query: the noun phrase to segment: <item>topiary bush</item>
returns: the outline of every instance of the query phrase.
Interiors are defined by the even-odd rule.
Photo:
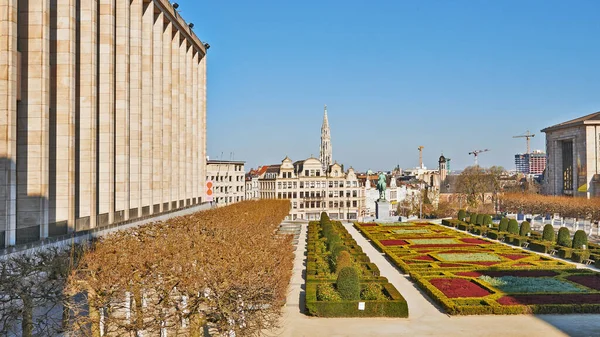
[[[572,244],[572,248],[577,249],[582,249],[584,244],[587,248],[587,234],[583,231],[585,230],[577,230],[574,235]]]
[[[527,236],[527,234],[531,232],[531,226],[529,222],[525,221],[524,220],[521,224],[519,234],[521,236]]]
[[[465,210],[461,209],[460,211],[459,209],[458,216],[458,220],[464,221],[464,220],[467,216]]]
[[[512,234],[518,234],[519,232],[519,226],[518,222],[514,219],[510,219],[508,223],[508,226],[507,231]]]
[[[508,228],[509,219],[505,217],[501,219],[500,222],[498,231],[501,232],[506,232]]]
[[[483,214],[477,214],[476,219],[476,223],[477,225],[481,225],[483,224],[483,220],[484,216]]]
[[[491,227],[492,224],[492,222],[493,224],[491,215],[484,215],[483,220],[483,225],[487,227]]]
[[[341,297],[339,293],[335,290],[334,286],[330,283],[321,283],[317,285],[316,293],[317,295],[317,300],[322,301],[341,301]]]
[[[336,273],[339,273],[343,268],[348,267],[353,267],[353,259],[351,255],[348,251],[342,251],[338,254],[335,266],[336,268]]]
[[[346,267],[341,269],[338,275],[336,283],[336,287],[338,292],[343,300],[359,300],[361,291],[360,286],[358,273],[354,268],[350,267]]]
[[[557,243],[559,245],[565,247],[571,247],[571,243],[569,230],[565,227],[561,227],[558,232]]]
[[[545,241],[549,241],[554,242],[555,240],[555,235],[554,228],[552,224],[546,224],[544,227],[542,236],[542,240]]]
[[[477,218],[477,214],[473,213],[474,214],[470,214],[469,223],[474,224],[476,223]]]
[[[322,225],[328,222],[330,222],[330,220],[326,212],[322,212],[320,218],[320,224]]]

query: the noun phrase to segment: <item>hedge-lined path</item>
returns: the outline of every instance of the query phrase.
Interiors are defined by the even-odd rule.
[[[372,262],[377,264],[381,272],[400,292],[408,302],[409,310],[409,318],[318,318],[304,315],[304,292],[306,252],[307,224],[303,224],[299,239],[287,301],[281,322],[281,329],[269,332],[268,336],[304,336],[308,337],[333,336],[494,336],[552,337],[557,336],[600,336],[600,315],[561,315],[459,316],[451,317],[439,311],[417,287],[379,252],[350,224],[344,224],[347,230],[362,248]]]

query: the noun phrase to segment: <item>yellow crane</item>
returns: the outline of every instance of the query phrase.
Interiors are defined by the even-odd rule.
[[[527,131],[525,134],[521,135],[513,136],[513,138],[526,138],[527,147],[527,151],[526,154],[529,154],[530,152],[530,138],[531,138],[535,136],[535,134],[531,134],[529,130],[527,130]]]

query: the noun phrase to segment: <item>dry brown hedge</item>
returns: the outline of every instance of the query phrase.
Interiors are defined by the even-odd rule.
[[[600,198],[590,198],[592,199],[562,196],[549,196],[534,194],[512,193],[507,193],[501,196],[501,207],[503,211],[514,212],[521,212],[535,214],[549,214],[558,213],[564,217],[570,217],[584,219],[588,219],[594,221],[600,220]]]
[[[71,273],[68,284],[69,293],[77,300],[73,306],[76,316],[71,329],[78,335],[100,336],[101,325],[106,336],[134,336],[139,330],[149,335],[160,335],[160,329],[167,329],[170,335],[200,336],[204,323],[209,322],[223,332],[233,330],[238,336],[255,334],[275,325],[285,299],[293,262],[291,236],[276,234],[278,226],[289,211],[289,201],[262,200],[241,202],[230,206],[197,213],[114,233],[99,240],[84,255],[77,269]]]

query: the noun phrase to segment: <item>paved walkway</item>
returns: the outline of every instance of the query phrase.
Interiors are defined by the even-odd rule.
[[[304,292],[306,253],[306,234],[307,226],[303,225],[295,257],[293,273],[286,305],[281,322],[281,328],[268,334],[272,336],[424,336],[515,336],[532,337],[541,336],[545,337],[562,336],[600,336],[600,315],[526,315],[504,316],[491,315],[485,316],[449,316],[440,311],[416,286],[380,253],[349,223],[345,227],[373,262],[377,264],[381,272],[402,294],[406,298],[409,308],[409,318],[317,318],[304,315]]]

